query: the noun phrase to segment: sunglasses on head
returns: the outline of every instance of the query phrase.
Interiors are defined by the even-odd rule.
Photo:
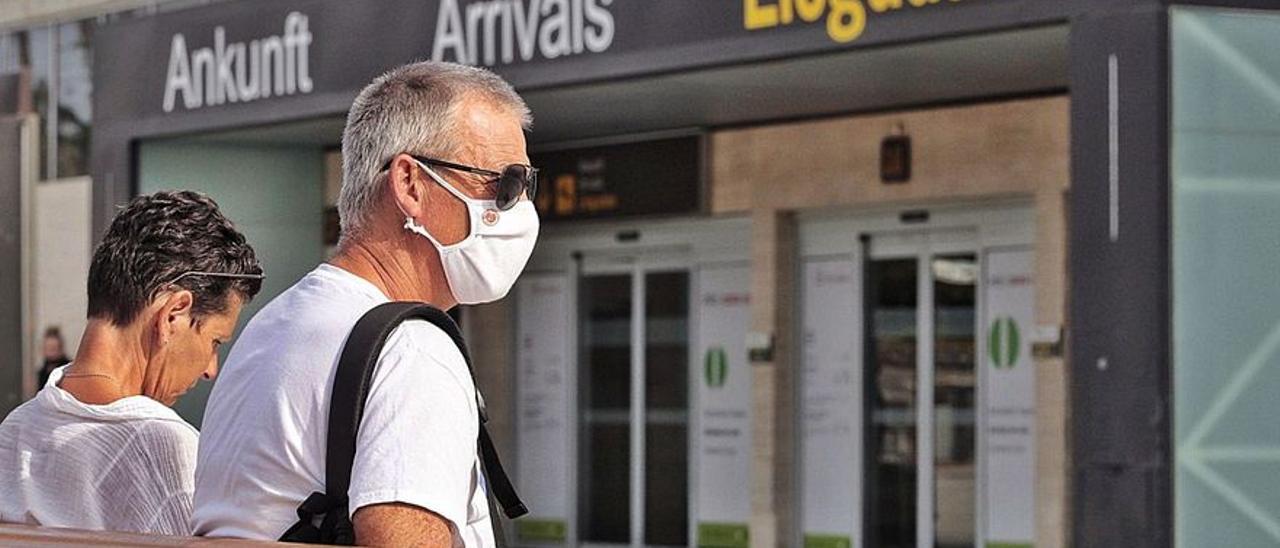
[[[408,155],[424,164],[490,177],[489,183],[497,185],[495,203],[499,210],[509,210],[518,202],[522,193],[527,194],[529,200],[534,200],[536,196],[538,187],[538,169],[527,165],[519,164],[509,164],[499,172],[416,155]],[[384,165],[383,170],[390,169],[393,158]]]

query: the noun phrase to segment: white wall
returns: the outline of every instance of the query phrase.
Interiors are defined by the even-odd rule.
[[[73,358],[86,323],[87,292],[86,284],[91,256],[91,207],[92,185],[88,176],[36,184],[33,205],[34,223],[32,265],[33,271],[31,292],[33,296],[32,351],[29,366],[36,372],[41,365],[43,332],[50,325],[61,328],[68,356]]]

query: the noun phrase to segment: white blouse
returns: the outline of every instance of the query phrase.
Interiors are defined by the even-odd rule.
[[[127,397],[105,405],[91,405],[80,402],[58,386],[65,368],[56,369],[37,397],[14,410],[0,424],[0,521],[85,529],[179,535],[189,535],[198,432],[166,405],[144,396]]]

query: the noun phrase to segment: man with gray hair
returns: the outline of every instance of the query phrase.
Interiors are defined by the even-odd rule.
[[[193,519],[197,535],[277,540],[297,519],[296,507],[313,492],[325,492],[326,426],[338,357],[349,332],[364,313],[387,301],[421,301],[442,309],[500,299],[509,291],[531,254],[539,226],[532,200],[537,172],[528,165],[524,132],[531,121],[527,106],[507,83],[486,70],[447,63],[425,62],[402,66],[376,79],[359,94],[349,113],[343,137],[343,183],[339,205],[342,233],[337,254],[266,305],[248,324],[231,352],[207,405],[199,453]],[[479,417],[476,392],[463,355],[445,332],[426,321],[408,320],[392,331],[380,354],[359,427],[347,503],[359,544],[487,547],[495,544],[477,448]]]

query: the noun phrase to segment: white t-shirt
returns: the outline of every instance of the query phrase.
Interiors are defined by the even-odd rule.
[[[0,425],[0,521],[86,529],[189,536],[198,432],[168,407],[145,396],[127,397],[103,406],[82,403],[57,385],[66,367],[55,369],[39,394],[10,413]]]
[[[196,535],[277,540],[297,519],[296,508],[311,493],[324,490],[329,397],[341,347],[360,316],[389,299],[369,282],[333,265],[322,264],[265,306],[242,330],[214,386],[205,412],[197,470],[193,522]],[[474,385],[463,357],[447,334],[428,322],[411,319],[390,334],[380,356],[361,421],[349,492],[351,514],[363,506],[397,501],[428,509],[449,521],[455,530],[455,546],[490,547],[495,545],[477,451],[478,415]]]

